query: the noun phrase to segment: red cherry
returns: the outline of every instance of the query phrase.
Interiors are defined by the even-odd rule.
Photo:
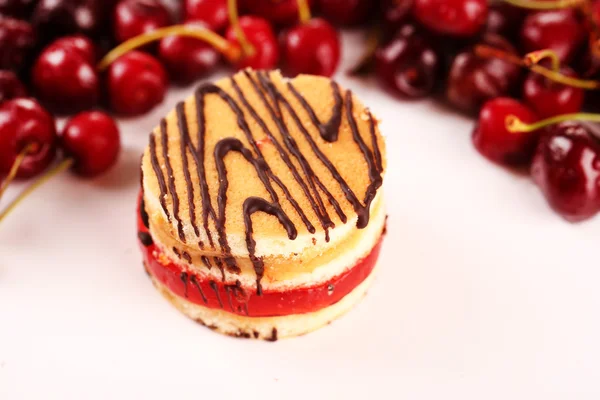
[[[504,2],[491,2],[489,6],[488,14],[485,29],[486,32],[500,35],[512,39],[518,34],[526,14],[521,8],[516,7]]]
[[[405,23],[406,23],[413,5],[413,0],[384,0],[380,2],[380,10],[383,22],[385,34],[389,35],[393,34]]]
[[[158,28],[166,26],[170,24],[170,16],[168,10],[161,3],[156,0],[121,0],[114,9],[113,18],[113,32],[115,39],[119,42],[123,42],[141,34],[149,32]]]
[[[52,45],[58,48],[62,48],[69,51],[73,51],[79,53],[83,59],[91,64],[95,64],[97,61],[97,51],[96,47],[92,41],[85,36],[81,35],[73,35],[60,38],[54,41]]]
[[[523,87],[523,98],[529,104],[539,117],[546,118],[562,114],[575,113],[580,111],[583,105],[584,99],[584,90],[552,81],[538,74],[531,72],[525,81]],[[576,77],[576,73],[571,69],[567,67],[562,67],[560,73],[565,76]]]
[[[223,31],[229,22],[228,17],[227,0],[185,0],[183,10],[184,21],[199,21],[207,25],[212,31]]]
[[[18,98],[6,101],[0,105],[0,175],[8,173],[19,154],[29,146],[33,146],[22,161],[17,173],[18,178],[28,178],[36,175],[43,171],[54,159],[56,151],[56,136],[55,123],[53,117],[33,99]]]
[[[299,20],[299,16],[297,0],[246,0],[242,2],[241,7],[243,8],[250,14],[256,15],[264,18],[276,25],[289,25],[297,23]],[[308,0],[309,7],[311,7],[314,0]]]
[[[32,71],[32,82],[35,92],[40,99],[54,109],[60,112],[70,112],[91,107],[97,104],[99,97],[99,78],[94,65],[87,60],[88,55],[77,47],[62,46],[58,43],[53,43],[42,52],[34,64]]]
[[[296,26],[290,29],[282,35],[281,46],[281,53],[286,73],[291,76],[295,76],[299,74],[309,74],[327,76],[333,75],[339,62],[340,54],[340,44],[336,30],[326,21],[321,18],[313,18],[307,22]]]
[[[370,17],[373,7],[377,3],[371,0],[317,0],[318,6],[320,11],[327,20],[340,25],[355,25],[365,22]]]
[[[254,48],[254,54],[247,56],[243,56],[236,65],[239,70],[248,67],[256,69],[272,69],[277,65],[279,57],[278,44],[272,28],[269,22],[263,18],[251,16],[242,16],[239,20],[240,27],[245,34],[247,39]],[[233,45],[240,46],[234,29],[230,26],[227,30],[226,35],[227,40]]]
[[[32,26],[28,23],[24,21],[10,18],[6,18],[0,17],[0,69],[9,69],[19,71],[27,59],[34,47],[36,42],[34,32]]]
[[[108,22],[110,12],[115,0],[39,0],[32,15],[32,22],[39,36],[40,40],[46,43],[57,37],[78,33],[82,33],[88,36],[96,37],[105,30]]]
[[[470,113],[477,113],[484,102],[495,97],[506,96],[516,91],[520,82],[521,71],[520,67],[500,58],[483,58],[476,55],[472,49],[468,49],[457,54],[453,60],[447,82],[446,97],[451,104],[461,110]],[[517,54],[511,44],[500,36],[492,34],[486,34],[482,39],[481,43],[501,50],[511,54]]]
[[[108,94],[111,107],[115,112],[130,115],[137,115],[145,113],[163,100],[168,84],[167,72],[157,59],[146,53],[134,50],[127,53],[113,62],[108,68],[107,83]]]
[[[177,36],[168,36],[161,40],[159,46],[159,57],[169,73],[170,78],[177,83],[186,84],[190,83],[198,79],[213,69],[219,61],[220,57],[218,52],[211,46],[205,42],[191,37]],[[192,22],[185,25],[194,26],[205,27],[206,25],[200,22]]]
[[[568,9],[563,9],[559,10],[542,11],[529,14],[525,20],[521,29],[521,43],[525,52],[531,52],[536,50],[547,49],[554,50],[562,61],[567,63],[571,61],[584,42],[587,34],[583,25],[578,19],[575,11]]]
[[[101,174],[115,164],[120,150],[120,137],[119,130],[114,120],[107,114],[97,111],[89,111],[77,114],[66,124],[60,138],[60,144],[67,157],[74,159],[73,171],[81,175],[91,177]]]
[[[537,142],[539,132],[508,132],[506,125],[506,118],[510,115],[514,115],[525,123],[532,123],[538,120],[534,112],[525,105],[512,98],[500,97],[488,101],[484,104],[479,114],[478,122],[473,132],[472,140],[477,150],[490,160],[505,166],[514,167],[527,165],[530,161]]]
[[[6,70],[0,70],[0,104],[4,101],[19,97],[23,97],[27,96],[27,92],[25,87],[14,72]]]
[[[438,33],[456,36],[472,36],[478,33],[484,26],[487,18],[488,6],[486,0],[414,0],[413,13],[417,20],[428,28]]]
[[[584,220],[596,214],[600,209],[600,144],[588,128],[577,122],[565,122],[547,128],[547,133],[541,137],[533,159],[531,172],[533,179],[543,192],[551,207],[558,213],[566,219],[573,222]]]
[[[381,85],[392,92],[408,98],[419,98],[432,93],[439,78],[441,63],[440,57],[429,37],[417,31],[415,25],[407,24],[400,28],[392,40],[382,47],[378,49],[375,55],[375,71]]]

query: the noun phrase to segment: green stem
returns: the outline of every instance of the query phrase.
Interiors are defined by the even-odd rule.
[[[564,114],[552,117],[530,124],[525,123],[514,115],[508,115],[505,120],[506,128],[509,132],[517,133],[518,132],[532,132],[550,125],[566,121],[572,121],[574,120],[581,121],[600,122],[600,114],[586,113],[572,113],[570,114]]]

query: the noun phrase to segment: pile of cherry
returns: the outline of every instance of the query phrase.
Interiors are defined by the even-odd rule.
[[[40,181],[69,167],[82,176],[96,176],[113,166],[121,148],[118,128],[110,115],[133,116],[145,113],[163,100],[169,81],[183,86],[199,79],[224,62],[238,68],[272,69],[281,68],[288,77],[303,73],[331,76],[336,71],[340,56],[340,43],[336,26],[366,26],[369,32],[364,59],[350,72],[354,74],[374,73],[384,88],[403,98],[438,97],[460,111],[479,116],[472,137],[476,149],[487,158],[510,169],[529,172],[556,212],[572,222],[588,218],[600,211],[600,143],[590,126],[577,121],[600,121],[600,116],[581,111],[594,108],[600,81],[600,0],[510,0],[495,3],[479,0],[183,0],[179,12],[172,13],[158,0],[4,0],[0,2],[0,177],[5,176],[0,195],[14,177],[29,178],[46,171]],[[60,133],[56,129],[53,115],[74,115]]]

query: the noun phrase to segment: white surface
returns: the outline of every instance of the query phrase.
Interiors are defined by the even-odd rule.
[[[383,121],[382,128],[388,139],[389,165],[386,179],[389,225],[377,281],[366,298],[354,311],[328,327],[304,337],[272,343],[241,340],[220,336],[182,316],[154,290],[143,270],[136,242],[135,204],[138,187],[138,159],[151,128],[174,103],[192,91],[192,87],[173,91],[166,102],[142,119],[120,121],[125,148],[119,167],[97,181],[81,181],[66,174],[42,188],[0,226],[0,399],[99,399],[220,398],[334,399],[367,398],[428,399],[598,399],[600,395],[600,310],[599,219],[571,226],[549,210],[541,194],[529,179],[510,174],[480,158],[469,141],[472,122],[428,101],[403,103],[385,94],[370,81],[350,80],[340,71],[336,79],[359,94]],[[362,48],[359,35],[345,36],[345,60],[342,72],[357,56],[351,50]]]

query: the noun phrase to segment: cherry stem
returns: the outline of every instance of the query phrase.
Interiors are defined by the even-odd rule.
[[[237,5],[237,0],[228,0],[228,12],[230,24],[233,28],[242,49],[243,54],[246,56],[250,56],[254,54],[255,50],[251,43],[248,40],[240,25],[239,21]]]
[[[477,45],[475,48],[475,52],[478,56],[488,58],[498,58],[511,63],[527,68],[533,72],[537,73],[553,81],[569,86],[584,89],[600,89],[600,81],[590,80],[586,80],[567,76],[538,64],[531,65],[516,55],[504,51],[491,46],[483,45]]]
[[[97,68],[100,72],[104,70],[117,59],[126,53],[147,44],[171,35],[176,35],[192,37],[208,43],[225,56],[231,62],[237,61],[241,56],[237,47],[230,44],[226,39],[211,31],[205,28],[186,25],[174,25],[167,27],[161,28],[134,37],[120,44],[105,55],[102,60],[98,63]]]
[[[570,8],[578,7],[587,0],[556,0],[552,1],[538,0],[503,0],[507,3],[520,8],[540,10],[548,10]]]
[[[7,188],[10,184],[16,177],[18,171],[25,157],[29,154],[34,151],[34,150],[37,145],[33,143],[29,143],[24,149],[22,149],[15,159],[7,176],[0,186],[0,199],[1,199]]]
[[[301,24],[303,24],[307,22],[311,19],[311,13],[309,5],[307,0],[297,0],[297,3],[299,15],[299,20]]]
[[[64,160],[54,167],[46,172],[37,180],[17,196],[4,210],[0,212],[0,222],[2,222],[11,212],[17,206],[30,194],[50,179],[55,176],[69,168],[74,164],[74,160],[70,158]]]
[[[561,64],[560,59],[555,51],[550,49],[542,49],[544,50],[539,50],[528,53],[524,56],[525,65],[530,68],[535,65],[539,64],[543,59],[550,59],[551,65],[551,69],[553,72],[560,73],[560,68]]]
[[[570,114],[565,114],[547,118],[531,124],[527,124],[514,115],[508,115],[505,120],[505,125],[507,130],[512,133],[525,132],[532,132],[550,125],[566,121],[581,121],[600,122],[600,114],[588,113],[572,113]]]

